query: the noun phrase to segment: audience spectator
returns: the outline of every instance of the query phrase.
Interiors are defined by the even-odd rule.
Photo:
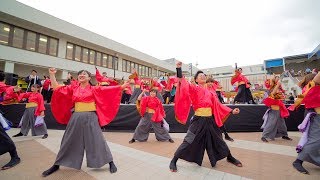
[[[25,78],[25,82],[28,83],[27,90],[28,91],[30,92],[31,90],[31,85],[35,84],[39,84],[37,85],[41,86],[41,79],[37,76],[37,72],[36,70],[32,70],[30,75]]]

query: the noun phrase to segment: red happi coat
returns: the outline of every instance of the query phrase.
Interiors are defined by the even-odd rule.
[[[141,99],[140,106],[140,113],[143,117],[147,110],[147,108],[155,110],[155,112],[152,117],[151,120],[155,122],[162,122],[165,116],[165,112],[162,104],[160,100],[156,97],[146,96]]]
[[[175,103],[174,107],[177,121],[185,125],[190,111],[191,103],[195,112],[199,108],[206,108],[211,107],[212,111],[215,121],[218,127],[221,127],[230,114],[232,110],[228,107],[220,103],[215,93],[211,92],[206,88],[199,85],[190,84],[186,79],[182,78],[178,84],[176,93],[175,98]]]
[[[236,73],[231,79],[231,83],[232,85],[236,83],[245,82],[246,88],[250,88],[249,81],[245,76],[238,72],[236,72]],[[236,92],[238,89],[237,87]]]
[[[118,111],[120,106],[121,96],[121,86],[92,86],[88,85],[84,88],[79,85],[81,84],[72,84],[74,85],[62,86],[55,89],[52,96],[51,105],[51,109],[54,116],[58,123],[64,124],[68,124],[69,121],[72,114],[71,110],[74,106],[76,102],[80,102],[89,103],[94,102],[96,106],[96,110],[98,117],[100,126],[104,126],[110,123],[115,117]]]
[[[113,86],[118,85],[118,82],[114,80],[108,78],[101,75],[98,69],[96,69],[96,79],[99,83],[103,83],[104,82],[108,83],[109,86]]]
[[[26,93],[21,93],[19,96],[19,101],[20,101],[25,98],[28,99],[29,104],[30,103],[32,102],[37,104],[38,106],[36,108],[35,112],[35,116],[40,116],[41,112],[45,110],[44,102],[43,97],[39,92],[28,92]]]
[[[305,104],[305,108],[309,109],[310,108],[315,108],[320,107],[320,85],[316,85],[310,89],[309,90],[304,98],[302,102],[303,103]]]
[[[124,89],[124,93],[132,95],[132,89],[129,83]]]
[[[17,103],[19,101],[19,97],[18,93],[14,92],[14,88],[16,87],[7,85],[5,83],[1,82],[0,83],[0,94],[3,95],[3,100],[2,104],[8,104]]]
[[[270,96],[263,100],[263,102],[266,106],[271,107],[271,105],[276,105],[280,107],[280,116],[283,118],[285,118],[289,116],[289,112],[288,110],[282,101],[282,99],[278,97],[282,97],[282,93],[278,94],[280,95],[276,95],[274,96],[270,95]]]

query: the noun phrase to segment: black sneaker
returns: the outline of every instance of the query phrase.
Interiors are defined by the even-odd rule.
[[[263,137],[260,139],[264,142],[268,142],[268,140],[264,137]]]
[[[282,140],[283,139],[291,141],[293,140],[287,136],[282,136]]]
[[[305,174],[309,174],[309,173],[302,165],[302,163],[296,162],[296,161],[292,163],[294,164],[292,164],[295,169],[301,173]]]
[[[46,139],[48,136],[48,134],[45,134],[42,138],[42,139]]]
[[[19,133],[11,137],[18,137],[23,136],[23,135],[20,131]]]
[[[42,173],[42,176],[45,177],[50,175],[55,172],[59,169],[59,165],[54,165],[47,170]]]
[[[235,140],[229,136],[225,136],[225,140],[227,140],[233,142]]]
[[[2,170],[6,170],[11,168],[15,166],[21,162],[21,159],[18,157],[14,158],[11,158],[10,162],[5,165],[0,169]]]
[[[174,143],[174,140],[170,139],[169,140],[170,143]]]
[[[134,138],[133,140],[132,138],[129,142],[129,144],[131,144],[135,142]]]

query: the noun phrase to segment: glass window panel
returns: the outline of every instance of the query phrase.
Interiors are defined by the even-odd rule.
[[[87,63],[88,63],[88,59],[89,51],[87,48],[83,48],[82,51],[82,62]]]
[[[112,65],[113,61],[112,57],[113,56],[109,55],[108,68],[113,69],[113,63]]]
[[[96,52],[92,50],[90,50],[90,62],[89,60],[90,64],[94,64],[95,62],[95,54]]]
[[[67,47],[66,58],[69,59],[73,59],[73,48],[74,50],[73,46],[74,48],[73,44],[69,43],[67,43]]]
[[[39,38],[39,43],[38,52],[46,54],[47,50],[47,45],[48,37],[43,35],[40,35]]]
[[[126,72],[126,63],[127,61],[126,60],[122,60],[122,71],[125,72]]]
[[[81,47],[80,46],[76,46],[75,49],[75,58],[73,58],[77,61],[81,61]]]
[[[7,45],[8,45],[9,39],[10,26],[6,24],[0,22],[0,44]]]
[[[36,41],[36,33],[31,32],[27,32],[27,38],[26,49],[31,51],[35,51]]]
[[[53,38],[50,38],[49,51],[49,55],[56,56],[57,56],[57,50],[58,44],[58,40]]]
[[[131,62],[129,61],[127,61],[127,72],[131,72]]]
[[[131,63],[131,67],[130,71],[132,74],[132,70],[135,66],[135,65],[132,61]]]
[[[138,69],[137,70],[139,75],[142,75],[142,66],[140,65],[138,65]]]
[[[23,48],[24,31],[24,30],[20,28],[14,27],[13,36],[13,47],[22,48]]]
[[[149,69],[150,68],[146,67],[146,76],[149,76]]]
[[[138,64],[135,64],[135,68],[137,72],[139,72],[139,68]]]
[[[96,64],[97,66],[101,66],[101,53],[99,52],[97,52],[96,59]]]
[[[108,55],[104,54],[103,53],[102,64],[103,67],[107,67],[108,63]]]

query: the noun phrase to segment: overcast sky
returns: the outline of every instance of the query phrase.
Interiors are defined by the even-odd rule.
[[[196,64],[198,62],[200,68],[216,67],[228,65],[233,65],[237,62],[239,66],[258,64],[262,64],[263,60],[311,52],[320,42],[320,0],[226,0],[220,1],[206,0],[130,0],[20,0],[20,2],[79,26],[131,47],[162,60],[171,58],[175,58],[183,62]]]

